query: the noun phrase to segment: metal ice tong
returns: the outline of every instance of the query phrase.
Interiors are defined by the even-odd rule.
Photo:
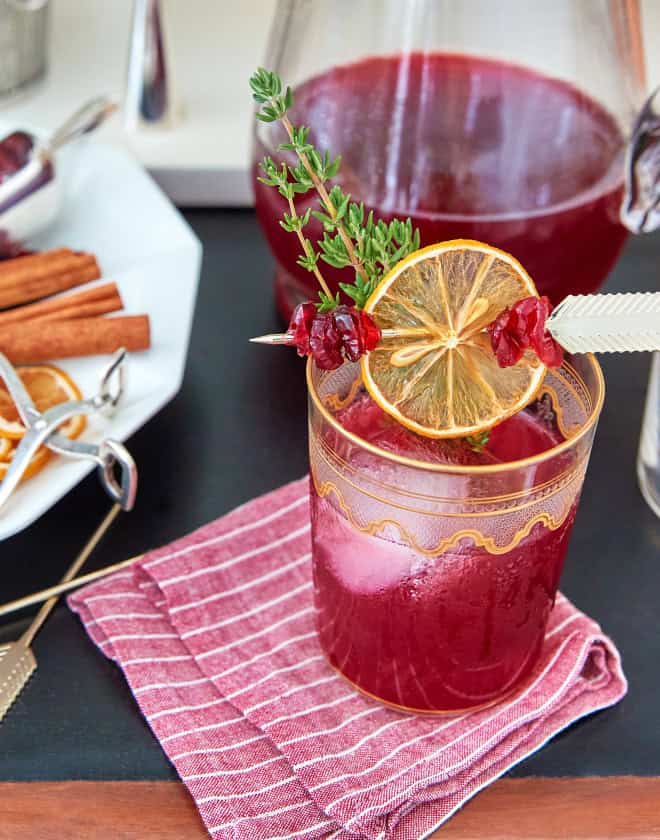
[[[126,351],[118,350],[102,377],[99,392],[92,398],[61,403],[42,413],[38,411],[17,372],[5,356],[0,353],[0,374],[15,404],[26,431],[17,448],[0,486],[0,510],[20,481],[30,461],[43,444],[57,454],[72,458],[92,460],[97,466],[100,480],[109,496],[125,510],[130,510],[134,504],[137,488],[137,468],[131,455],[121,443],[109,438],[103,440],[97,445],[67,438],[56,430],[74,416],[101,413],[111,414],[117,406],[124,392]]]

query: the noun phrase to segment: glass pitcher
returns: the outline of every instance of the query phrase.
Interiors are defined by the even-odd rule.
[[[541,291],[556,302],[568,294],[596,291],[616,260],[628,233],[621,221],[625,156],[629,135],[644,96],[644,69],[637,0],[443,0],[313,0],[279,0],[265,64],[294,88],[293,121],[311,127],[311,141],[343,158],[338,179],[346,191],[383,219],[409,217],[420,230],[422,245],[455,238],[475,238],[496,245],[518,257]],[[258,163],[266,153],[282,159],[277,147],[284,139],[281,124],[258,124],[254,149],[254,184],[257,214],[276,261],[276,295],[280,311],[286,318],[297,303],[317,296],[315,279],[297,264],[298,240],[278,225],[285,202],[275,191],[256,182]],[[353,279],[347,272],[323,267],[332,284]],[[322,235],[319,224],[311,221],[308,236],[313,240]],[[314,200],[312,193],[300,198],[300,213]]]

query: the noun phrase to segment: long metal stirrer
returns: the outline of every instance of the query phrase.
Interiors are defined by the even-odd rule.
[[[141,554],[131,558],[102,568],[73,579],[68,580],[12,601],[0,606],[0,617],[4,616],[62,594],[118,571],[125,569],[141,559]]]
[[[38,664],[30,647],[32,642],[54,607],[58,599],[57,594],[51,594],[28,627],[17,641],[0,647],[0,722],[22,690]],[[120,504],[114,504],[69,568],[61,581],[60,586],[70,585],[73,579],[111,525],[122,508]]]
[[[87,560],[122,509],[119,504],[114,504],[62,578],[59,584],[65,584],[72,580]],[[33,640],[57,602],[58,596],[52,596],[43,605],[23,636],[26,645],[30,645]]]

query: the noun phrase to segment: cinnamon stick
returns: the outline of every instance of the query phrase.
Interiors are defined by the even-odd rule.
[[[123,303],[116,283],[107,283],[71,294],[52,297],[38,302],[17,307],[0,313],[0,327],[8,324],[37,319],[42,322],[50,320],[65,320],[106,314],[123,309]]]
[[[59,250],[8,260],[0,265],[0,309],[22,304],[64,291],[77,285],[99,278],[101,274],[96,258],[92,254],[69,252],[63,252]]]
[[[0,352],[4,353],[13,364],[45,362],[54,359],[112,353],[121,347],[134,352],[148,349],[150,345],[150,324],[148,315],[83,318],[66,321],[55,321],[44,323],[40,321],[29,321],[12,324],[0,328]]]
[[[25,268],[27,269],[42,265],[46,256],[49,261],[58,259],[62,257],[71,257],[76,255],[76,252],[69,248],[64,247],[44,252],[40,252],[11,258],[6,260],[0,261],[0,278],[6,274],[14,274],[20,269]]]

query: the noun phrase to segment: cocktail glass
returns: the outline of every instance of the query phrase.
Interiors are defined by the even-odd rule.
[[[393,424],[379,431],[369,400],[361,387],[359,365],[347,364],[326,373],[308,362],[312,538],[316,612],[320,642],[331,665],[361,691],[395,708],[424,713],[448,713],[490,705],[522,685],[538,661],[549,614],[552,610],[604,394],[602,371],[592,355],[569,356],[560,369],[549,370],[535,405],[501,425],[498,448],[506,459],[497,463],[461,455],[463,443],[427,442]],[[446,464],[428,454],[434,451],[455,456]],[[544,452],[544,441],[555,442]]]
[[[383,219],[411,217],[424,245],[456,238],[474,238],[499,247],[520,259],[541,292],[557,303],[567,294],[593,292],[600,286],[619,254],[628,233],[620,221],[627,140],[644,97],[644,67],[637,0],[536,0],[532,4],[513,0],[421,0],[412,4],[391,0],[279,0],[266,63],[294,86],[293,122],[311,127],[310,141],[343,157],[339,180],[345,191]],[[277,147],[284,139],[281,125],[259,123],[255,130],[254,181],[257,214],[276,261],[276,292],[279,309],[287,319],[296,303],[317,297],[314,278],[297,264],[299,243],[277,223],[286,204],[276,191],[257,182],[258,163],[264,155],[283,158]],[[339,281],[353,282],[352,272],[323,266],[326,278],[335,290]],[[313,242],[322,236],[321,225],[312,219],[306,233]],[[317,201],[311,193],[298,199],[299,214]]]

